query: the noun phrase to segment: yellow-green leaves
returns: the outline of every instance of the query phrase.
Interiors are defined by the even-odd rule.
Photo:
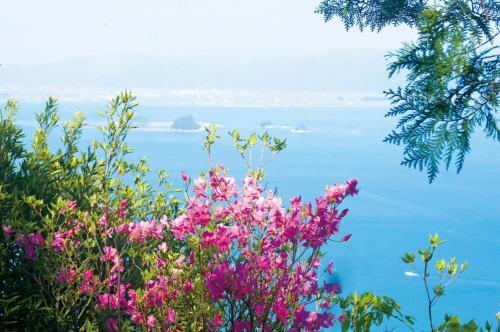
[[[435,329],[435,326],[432,320],[432,308],[439,298],[445,295],[447,288],[455,279],[459,272],[463,273],[467,267],[467,261],[459,265],[455,257],[450,258],[448,261],[444,259],[440,259],[435,262],[436,274],[431,271],[431,263],[437,248],[445,242],[440,239],[437,233],[433,235],[429,235],[428,241],[429,245],[426,249],[418,249],[419,255],[423,264],[423,268],[420,269],[413,265],[415,258],[415,254],[409,253],[406,252],[402,258],[405,263],[411,264],[415,271],[422,280],[424,284],[427,296],[427,303],[429,315],[430,330],[435,331],[452,331],[450,330],[445,330]],[[429,285],[435,279],[439,281],[433,286]]]
[[[213,123],[212,123],[207,127],[204,129],[207,131],[207,135],[205,136],[205,140],[204,147],[206,150],[210,150],[211,147],[220,137],[216,135],[217,129],[216,125]]]
[[[258,140],[257,135],[256,133],[252,133],[248,138],[248,147],[251,148],[252,148],[257,144]]]
[[[10,99],[6,102],[5,109],[5,113],[0,110],[0,121],[6,120],[9,121],[14,121],[13,117],[17,114],[18,110],[18,104],[16,100],[14,99]]]
[[[433,249],[429,248],[427,248],[424,250],[420,249],[418,250],[420,257],[422,261],[427,263],[428,261],[432,259]]]
[[[436,285],[435,285],[433,289],[434,294],[439,297],[440,296],[444,295],[445,293],[445,288],[440,284]]]
[[[436,269],[440,272],[444,269],[446,265],[446,261],[444,259],[440,259],[442,260],[437,261],[436,265]]]
[[[411,254],[406,252],[403,257],[400,258],[407,264],[410,264],[414,262],[416,256],[415,254]]]
[[[236,129],[228,133],[233,138],[233,144],[235,148],[240,154],[247,164],[249,174],[252,175],[258,179],[262,179],[264,176],[264,170],[263,166],[269,162],[264,160],[265,155],[267,151],[271,152],[272,157],[286,147],[286,141],[279,138],[270,136],[268,132],[264,132],[261,136],[256,133],[252,133],[247,137],[242,136],[239,130]],[[260,144],[260,151],[255,151],[255,148]],[[259,157],[257,164],[255,158],[256,153]]]
[[[433,235],[429,235],[429,242],[434,249],[436,247],[443,243],[445,242],[441,240],[440,241],[438,234],[436,233]]]
[[[450,276],[454,276],[457,273],[458,269],[458,265],[456,262],[456,258],[454,257],[452,257],[448,263],[447,266],[447,271]]]

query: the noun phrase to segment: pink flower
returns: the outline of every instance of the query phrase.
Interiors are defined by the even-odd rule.
[[[116,261],[117,255],[117,249],[113,248],[114,247],[105,246],[103,249],[103,254],[100,259],[102,262],[111,261]]]
[[[111,310],[115,310],[119,308],[119,305],[118,296],[113,294],[103,293],[98,296],[99,308],[100,310],[106,309]]]
[[[236,183],[234,178],[230,177],[221,176],[218,171],[209,171],[210,179],[210,185],[212,189],[212,199],[215,201],[219,200],[222,201],[228,200],[231,197],[237,197],[237,192]]]
[[[331,202],[338,203],[342,201],[342,200],[345,196],[347,192],[347,186],[343,184],[339,184],[329,187],[327,187],[326,192],[326,197],[330,203]]]
[[[96,290],[96,285],[95,287],[93,276],[93,272],[89,270],[90,271],[86,271],[82,272],[82,280],[79,286],[79,289],[81,293],[89,295],[94,294]]]
[[[122,208],[126,208],[126,207],[128,203],[128,199],[123,199],[120,203],[120,207]]]
[[[214,331],[224,328],[236,331],[252,331],[256,326],[264,332],[271,332],[277,323],[285,325],[290,332],[305,332],[320,331],[333,325],[335,318],[331,313],[331,295],[340,292],[340,284],[320,282],[320,270],[334,274],[333,262],[324,267],[321,261],[322,254],[314,256],[329,239],[349,240],[350,235],[340,236],[341,223],[347,212],[339,207],[343,200],[358,193],[356,180],[327,187],[325,193],[312,203],[305,202],[298,196],[285,205],[275,192],[265,192],[255,177],[248,176],[240,189],[224,168],[220,166],[211,170],[206,177],[194,180],[194,196],[187,198],[186,203],[172,217],[142,221],[121,219],[118,225],[109,227],[110,221],[126,215],[128,200],[119,201],[112,207],[108,207],[103,211],[113,211],[114,215],[103,215],[99,223],[106,228],[99,228],[100,238],[110,237],[109,243],[120,243],[120,247],[104,246],[97,262],[103,262],[94,276],[94,270],[75,273],[86,266],[95,266],[95,262],[84,263],[78,269],[62,268],[54,278],[59,282],[74,283],[80,293],[96,300],[107,331],[116,331],[120,324],[115,318],[119,312],[120,317],[137,328],[167,331],[191,318],[176,310],[196,296],[201,286],[208,296],[207,300],[221,304],[208,318],[210,322],[209,329]],[[59,232],[50,234],[52,248],[79,260],[79,250],[88,245],[88,232],[84,231],[91,219],[76,213],[72,220],[67,219],[58,224]],[[36,257],[36,249],[45,245],[42,234],[35,233],[18,237],[18,242],[28,257]],[[240,317],[234,322],[225,321],[220,314],[228,310],[223,306],[229,302],[255,315],[255,320],[251,322]],[[142,282],[138,283],[120,273],[140,262]],[[190,178],[182,171],[182,181],[189,182]],[[317,306],[303,304],[315,301]],[[72,249],[80,240],[79,249]],[[136,255],[142,255],[143,259],[135,260]]]
[[[63,267],[56,275],[56,280],[61,283],[71,284],[72,283],[76,280],[76,271],[72,269],[64,268]]]
[[[164,225],[154,220],[149,221],[144,221],[137,223],[130,223],[128,226],[129,235],[129,239],[134,242],[144,243],[147,238],[160,239],[164,237],[163,231]]]
[[[348,234],[342,237],[342,241],[345,242],[349,240],[351,238],[352,234]]]
[[[75,210],[77,206],[77,202],[75,201],[69,201],[67,204],[67,208],[70,210],[74,211]]]
[[[247,321],[235,321],[233,327],[235,332],[250,332],[251,330],[251,323]]]
[[[183,171],[180,172],[182,181],[187,182],[188,182],[189,178],[185,172]]]
[[[118,215],[120,218],[124,218],[125,217],[127,213],[126,209],[128,202],[128,200],[127,199],[123,199],[120,203],[120,207],[118,211]]]
[[[155,316],[153,315],[149,315],[147,318],[146,322],[146,326],[149,330],[153,329],[156,325],[157,324],[157,320]]]
[[[265,307],[263,305],[257,304],[255,307],[254,311],[257,316],[260,316],[263,312],[264,314]]]
[[[321,308],[325,310],[331,309],[330,308],[331,306],[329,302],[327,301],[323,301],[320,305]]]
[[[2,227],[4,234],[5,238],[8,239],[10,238],[15,231],[11,226],[5,225],[3,223]]]
[[[31,260],[36,261],[38,257],[36,251],[35,244],[33,243],[27,238],[22,234],[21,233],[16,241],[16,243],[24,249],[24,253],[26,258]]]
[[[176,266],[180,268],[181,268],[183,263],[184,263],[186,257],[184,255],[180,255],[175,261]]]
[[[69,239],[74,235],[74,231],[71,229],[65,232],[63,231],[59,231],[54,234],[54,240],[52,241],[51,246],[54,250],[58,252],[62,252],[63,250],[67,249],[67,241],[65,240]]]
[[[340,285],[337,283],[326,283],[325,281],[323,288],[326,292],[331,293],[339,293],[340,291]]]
[[[352,196],[358,194],[358,190],[356,187],[358,183],[359,182],[355,179],[349,179],[347,182],[347,192]]]
[[[183,288],[186,293],[187,293],[191,292],[194,288],[191,281],[189,281],[189,280],[185,282]]]
[[[222,326],[223,322],[220,315],[219,316],[218,314],[213,317],[213,323],[214,327],[218,327]]]
[[[165,260],[158,258],[157,260],[156,258],[156,263],[159,268],[162,268],[166,266],[167,262]]]
[[[215,232],[209,232],[207,231],[202,234],[203,242],[204,246],[207,247],[211,246],[216,248],[220,252],[228,252],[230,245],[232,241],[237,236],[232,232],[231,232],[223,225],[219,224],[216,228]]]
[[[170,226],[170,231],[174,236],[176,238],[180,240],[183,240],[187,235],[194,234],[196,231],[194,226],[186,215],[182,215],[171,221]]]
[[[108,221],[108,216],[105,214],[103,214],[99,219],[99,224],[100,226],[105,228],[108,227],[109,222]]]
[[[276,314],[277,319],[281,321],[284,324],[286,324],[288,315],[288,309],[285,302],[282,300],[277,300],[279,301],[275,301],[273,305],[273,309]]]
[[[45,240],[41,234],[39,233],[31,233],[28,238],[30,242],[36,246],[41,247],[43,247],[45,244]]]
[[[117,273],[122,272],[124,271],[124,267],[121,265],[123,261],[123,260],[117,257],[113,262],[114,264],[110,271],[112,273]]]
[[[159,245],[158,246],[158,250],[164,253],[166,253],[168,249],[168,245],[164,242],[163,242]]]
[[[194,186],[193,190],[196,195],[201,197],[205,197],[206,190],[207,186],[206,180],[200,177],[194,180]]]
[[[175,323],[177,321],[177,317],[176,313],[174,309],[169,308],[167,311],[166,318],[167,322],[173,324],[171,323]]]
[[[333,275],[334,273],[334,262],[332,261],[330,261],[327,266],[325,270],[326,272],[327,270],[328,274]]]

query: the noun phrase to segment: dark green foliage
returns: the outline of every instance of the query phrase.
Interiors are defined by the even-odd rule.
[[[458,0],[421,4],[403,3],[399,0],[387,0],[385,5],[378,1],[359,2],[346,0],[333,1],[323,1],[317,10],[324,14],[326,20],[338,15],[348,29],[355,24],[361,28],[368,26],[373,30],[379,30],[389,24],[406,24],[418,28],[418,38],[416,42],[405,44],[397,51],[388,55],[390,62],[388,69],[389,76],[399,73],[406,74],[407,86],[384,92],[394,105],[386,115],[400,118],[396,128],[385,138],[386,142],[404,146],[402,165],[427,171],[430,183],[434,180],[443,162],[447,170],[453,161],[457,172],[461,171],[465,158],[471,147],[470,138],[475,129],[481,128],[486,136],[500,142],[500,130],[498,115],[500,84],[500,57],[496,43],[499,35],[500,5],[498,1]]]
[[[36,116],[38,124],[30,147],[23,143],[23,130],[14,122],[18,107],[14,100],[7,102],[4,108],[0,110],[0,224],[8,225],[25,234],[40,232],[46,236],[60,209],[69,201],[76,201],[83,210],[103,214],[102,206],[117,206],[123,198],[135,203],[129,210],[130,216],[134,221],[175,215],[179,201],[171,194],[174,190],[166,180],[170,175],[163,171],[158,172],[161,191],[156,191],[144,179],[150,168],[142,159],[136,163],[129,162],[126,157],[131,151],[125,142],[137,104],[131,93],[126,92],[111,100],[103,115],[108,123],[101,128],[102,139],[83,149],[79,141],[85,124],[83,115],[77,112],[72,121],[62,124],[63,133],[61,147],[56,149],[49,146],[48,139],[51,132],[60,125],[57,100],[49,98],[43,111]],[[79,300],[69,305],[53,295],[52,286],[47,280],[56,271],[44,269],[44,265],[26,259],[20,246],[6,239],[0,227],[0,331],[25,331],[29,330],[52,331],[84,330],[95,331],[99,318],[86,313],[87,302]]]
[[[367,27],[374,31],[379,31],[383,28],[389,25],[398,25],[403,24],[413,26],[420,14],[426,7],[426,1],[422,0],[324,0],[319,5],[316,12],[323,15],[325,21],[329,21],[338,16],[342,21],[347,31],[354,26],[358,26],[362,30]]]

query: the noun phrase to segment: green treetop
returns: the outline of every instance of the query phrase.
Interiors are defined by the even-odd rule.
[[[387,54],[390,61],[387,68],[389,76],[402,72],[406,75],[406,86],[384,92],[391,101],[392,107],[386,116],[397,116],[399,120],[395,129],[385,138],[386,142],[404,146],[402,165],[426,170],[430,183],[434,180],[442,164],[447,170],[453,161],[458,173],[463,167],[465,156],[469,151],[471,134],[477,128],[481,128],[487,137],[500,142],[500,124],[498,119],[500,60],[498,41],[500,14],[500,3],[496,0],[452,0],[440,1],[406,0],[322,0],[317,9],[327,22],[338,16],[347,30],[355,26],[378,31],[390,25],[407,25],[417,29],[418,37],[415,42],[403,44],[398,51]]]

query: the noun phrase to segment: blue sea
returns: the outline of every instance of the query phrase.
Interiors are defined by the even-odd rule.
[[[452,171],[440,174],[434,184],[428,184],[426,174],[400,166],[402,148],[381,142],[385,135],[393,128],[395,121],[384,117],[386,107],[370,108],[343,107],[329,108],[173,107],[142,105],[137,109],[138,118],[155,124],[132,132],[128,141],[130,146],[135,148],[134,157],[146,156],[153,169],[166,168],[177,181],[181,169],[194,176],[208,168],[207,154],[202,148],[204,132],[176,132],[162,129],[161,125],[186,115],[192,115],[198,122],[218,124],[221,138],[213,148],[213,160],[224,164],[240,180],[247,168],[234,148],[227,132],[237,128],[243,133],[263,132],[262,122],[270,122],[274,126],[268,130],[272,135],[287,139],[288,146],[266,168],[266,181],[268,188],[276,188],[285,201],[299,194],[308,201],[322,194],[326,185],[341,182],[353,177],[359,180],[360,195],[345,201],[350,212],[343,221],[342,234],[353,233],[349,242],[328,244],[325,260],[335,260],[336,278],[341,282],[344,292],[356,291],[360,292],[368,291],[395,298],[402,306],[403,312],[417,318],[417,330],[427,330],[426,304],[424,288],[420,279],[411,274],[412,269],[399,259],[406,250],[416,252],[417,248],[426,246],[428,235],[437,232],[446,242],[436,254],[436,258],[449,258],[456,255],[458,261],[469,261],[469,269],[451,284],[445,296],[436,303],[434,315],[439,322],[446,313],[460,315],[464,320],[495,321],[495,314],[500,311],[500,145],[484,138],[480,132],[472,138],[472,152],[468,155],[463,171],[458,176]],[[61,104],[61,116],[66,119],[75,111],[85,111],[89,123],[103,122],[95,112],[104,109],[104,104],[67,102]],[[22,103],[18,121],[31,133],[33,128],[33,112],[41,110],[42,103]],[[88,142],[99,136],[98,130],[91,127],[84,132],[83,141]],[[303,124],[308,130],[304,133],[294,133],[292,129]]]

